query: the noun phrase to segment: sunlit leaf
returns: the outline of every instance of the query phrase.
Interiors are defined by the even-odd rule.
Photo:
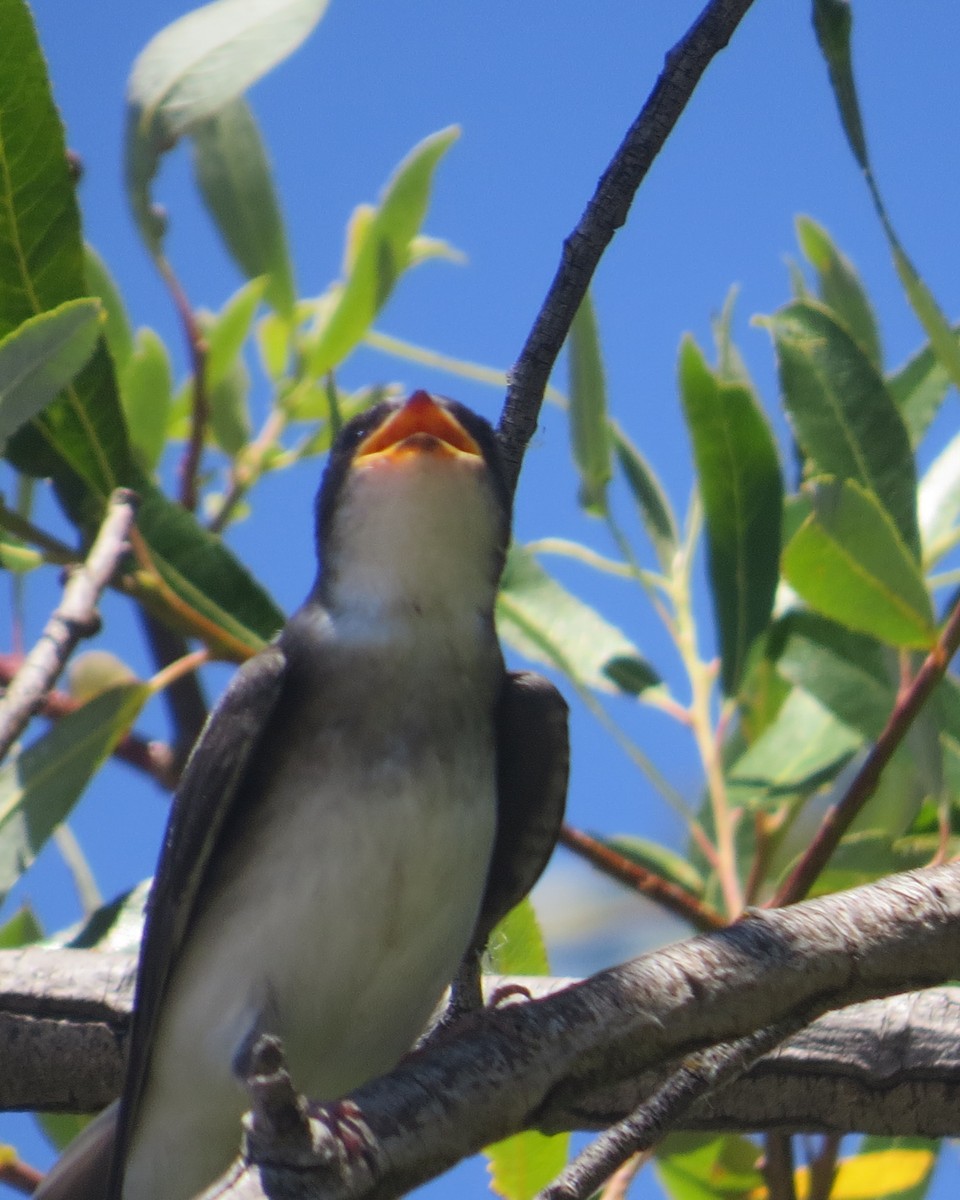
[[[614,690],[604,671],[609,661],[626,656],[641,659],[640,653],[622,632],[565,589],[542,568],[531,553],[514,545],[509,553],[496,608],[498,632],[507,643],[531,660],[554,666],[581,684],[606,691]]]
[[[741,384],[723,381],[711,371],[693,340],[686,338],[680,352],[680,388],[684,411],[693,446],[706,523],[711,590],[721,650],[721,678],[725,693],[733,694],[739,684],[751,645],[769,621],[778,579],[783,488],[776,446],[769,427],[753,393]]]
[[[960,433],[950,440],[931,465],[921,481],[918,498],[918,513],[925,554],[925,558],[936,553],[939,545],[941,554],[943,543],[955,534],[960,520]]]
[[[677,522],[665,492],[654,470],[617,424],[611,421],[610,429],[618,462],[637,505],[642,520],[652,542],[662,569],[669,575],[672,569],[679,542]]]
[[[814,613],[796,611],[784,621],[784,646],[777,658],[777,669],[786,680],[810,693],[823,705],[848,725],[872,740],[882,731],[896,700],[897,685],[882,647],[873,639],[845,628]]]
[[[815,883],[808,893],[808,898],[851,889],[887,875],[928,865],[936,856],[938,849],[938,835],[930,835],[920,838],[895,837],[885,829],[847,833],[833,853],[827,867],[819,874]]]
[[[37,917],[29,903],[24,903],[0,927],[0,949],[6,950],[19,948],[40,940],[43,936],[43,930]]]
[[[76,299],[30,318],[0,340],[0,446],[27,421],[38,415],[72,380],[89,359],[100,337],[100,305],[95,299]]]
[[[907,429],[877,369],[844,326],[840,324],[829,310],[813,302],[790,304],[768,320],[776,345],[781,385],[788,414],[801,447],[820,473],[853,480],[873,492],[892,517],[907,547],[916,553],[919,543],[916,518],[916,472]]]
[[[159,32],[136,58],[129,80],[125,166],[128,195],[137,223],[148,247],[157,254],[164,231],[164,221],[153,206],[149,189],[163,153],[169,151],[182,136],[216,114],[300,46],[323,16],[329,0],[216,0],[181,17]]]
[[[309,352],[308,368],[314,376],[321,376],[342,362],[361,340],[385,304],[398,280],[411,264],[411,243],[420,230],[427,209],[434,173],[440,159],[460,134],[456,127],[450,127],[428,137],[418,144],[399,166],[388,183],[374,217],[366,221],[352,257],[352,268],[330,311],[323,321]]]
[[[721,1137],[705,1134],[682,1134],[672,1133],[658,1146],[655,1163],[657,1176],[671,1200],[717,1200],[718,1195],[727,1200],[750,1200],[765,1184],[759,1168],[761,1149],[746,1138],[738,1135]]]
[[[875,367],[881,371],[883,363],[879,332],[871,304],[854,266],[836,247],[826,229],[808,217],[800,216],[796,219],[797,236],[804,254],[818,274],[820,298],[842,321]]]
[[[568,339],[569,373],[569,416],[573,456],[580,480],[579,503],[589,512],[600,515],[607,509],[606,491],[612,474],[610,436],[607,420],[606,384],[597,323],[589,291],[584,297],[573,320]]]
[[[152,329],[142,328],[137,331],[134,349],[120,373],[119,380],[121,399],[128,426],[133,450],[143,468],[150,472],[157,467],[165,447],[173,384],[171,363],[166,346]]]
[[[530,1129],[487,1148],[484,1153],[487,1159],[491,1191],[507,1200],[531,1200],[563,1170],[569,1157],[570,1134],[563,1133],[549,1137]]]
[[[66,818],[95,770],[102,764],[121,736],[125,734],[151,692],[146,685],[130,684],[111,689],[54,724],[50,730],[21,752],[7,759],[0,767],[0,895],[4,895],[30,865],[55,828]]]
[[[874,495],[852,480],[817,479],[808,491],[814,509],[783,551],[783,576],[812,608],[844,625],[895,646],[929,648],[937,637],[930,597],[918,567],[891,520]]]
[[[84,251],[86,294],[99,300],[105,315],[103,331],[110,353],[118,371],[123,368],[134,349],[133,332],[125,305],[116,283],[104,261],[92,246],[85,244]]]
[[[691,864],[682,856],[651,840],[632,835],[622,834],[600,838],[604,844],[637,865],[674,883],[696,896],[702,896],[704,891],[704,880]]]
[[[830,1193],[831,1200],[917,1200],[924,1195],[936,1160],[935,1150],[928,1145],[924,1148],[898,1148],[870,1151],[839,1160]],[[810,1176],[809,1168],[801,1167],[796,1172],[799,1195],[809,1194]]]
[[[287,319],[291,318],[296,297],[294,277],[282,216],[266,154],[255,119],[245,100],[237,98],[192,130],[194,168],[201,194],[231,254],[248,278],[267,277],[265,292],[268,303]]]
[[[487,953],[492,973],[502,975],[549,975],[549,964],[543,935],[532,902],[526,897],[497,925],[490,939]]]
[[[950,386],[950,377],[928,343],[901,367],[887,376],[887,387],[906,425],[912,446],[917,447],[943,403]]]

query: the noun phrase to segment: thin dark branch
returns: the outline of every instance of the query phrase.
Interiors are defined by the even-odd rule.
[[[191,671],[168,685],[162,693],[173,730],[172,738],[176,773],[181,770],[206,721],[207,704],[199,675]],[[189,654],[189,647],[185,638],[164,624],[141,605],[138,611],[156,669],[162,670]]]
[[[665,909],[689,923],[694,929],[704,932],[725,927],[729,923],[723,915],[683,888],[632,861],[592,836],[565,824],[561,829],[560,842],[608,876],[650,899]]]
[[[690,1055],[656,1092],[625,1119],[613,1125],[601,1135],[568,1166],[555,1181],[540,1193],[538,1200],[586,1200],[632,1155],[649,1150],[679,1123],[697,1101],[740,1076],[756,1061],[805,1024],[804,1018],[796,1017],[739,1039]]]
[[[0,703],[0,760],[4,757],[54,685],[70,655],[83,637],[92,636],[99,628],[98,604],[101,594],[117,571],[121,559],[128,549],[127,541],[133,524],[137,500],[133,492],[118,488],[111,496],[102,525],[85,562],[70,573],[61,602],[48,621],[37,643],[26,657]]]
[[[498,432],[511,487],[516,484],[526,447],[535,430],[547,382],[597,265],[617,229],[624,224],[636,192],[683,111],[711,60],[727,44],[753,0],[711,0],[679,43],[667,54],[665,65],[647,101],[600,180],[595,193],[575,229],[565,241],[560,265],[526,342],[513,369]]]
[[[191,513],[196,510],[198,499],[197,485],[210,413],[206,382],[207,343],[187,296],[169,261],[162,254],[155,257],[157,267],[169,290],[182,325],[190,359],[193,378],[193,397],[189,438],[180,466],[180,504]]]
[[[958,600],[937,642],[923,663],[912,684],[898,699],[884,728],[843,797],[825,816],[813,841],[797,865],[769,903],[771,907],[785,906],[802,900],[829,860],[844,834],[875,790],[881,775],[924,704],[945,673],[950,661],[960,645],[960,600]]]
[[[777,1131],[768,1133],[764,1139],[765,1152],[761,1168],[767,1187],[770,1200],[796,1200],[795,1175],[795,1163],[791,1135]]]

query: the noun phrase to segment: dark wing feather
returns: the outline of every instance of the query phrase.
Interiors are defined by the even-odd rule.
[[[498,826],[486,889],[472,944],[473,951],[481,953],[495,925],[530,891],[543,872],[557,841],[564,814],[569,768],[569,749],[567,727],[568,706],[559,692],[546,678],[531,672],[507,673],[497,712],[498,793]]]
[[[287,668],[286,658],[279,648],[273,645],[252,658],[237,672],[207,723],[188,762],[174,800],[149,901],[138,972],[125,1087],[121,1101],[109,1191],[110,1200],[118,1200],[122,1187],[124,1162],[149,1063],[152,1044],[170,972],[180,950],[211,855],[257,745],[280,694]]]

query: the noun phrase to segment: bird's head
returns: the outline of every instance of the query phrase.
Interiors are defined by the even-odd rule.
[[[417,391],[404,402],[382,402],[346,423],[334,443],[317,500],[318,590],[327,608],[372,611],[457,609],[490,612],[509,538],[511,504],[493,430],[485,420],[457,402]]]

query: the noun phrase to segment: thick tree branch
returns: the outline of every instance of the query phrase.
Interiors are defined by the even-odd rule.
[[[711,0],[685,35],[666,56],[665,66],[645,104],[605,172],[581,219],[564,243],[561,263],[512,373],[498,431],[510,485],[516,485],[525,449],[535,430],[548,379],[599,261],[616,232],[624,223],[637,190],[675,125],[711,60],[729,41],[753,0]]]
[[[960,960],[960,865],[893,876],[877,884],[777,911],[754,913],[728,929],[679,943],[529,1003],[516,1004],[490,1013],[353,1094],[375,1136],[371,1178],[348,1185],[327,1168],[310,1175],[311,1196],[360,1195],[370,1183],[374,1197],[394,1196],[516,1129],[604,1128],[648,1099],[685,1056],[787,1020],[954,977]],[[950,988],[856,1008],[821,1019],[737,1081],[695,1104],[682,1121],[685,1128],[851,1130],[933,1136],[960,1134],[960,999]],[[132,958],[83,952],[29,950],[0,954],[0,1061],[0,1108],[94,1108],[108,1102],[121,1086],[123,1036],[134,966]],[[563,984],[530,981],[535,992]],[[251,1172],[240,1172],[243,1187],[254,1187]]]
[[[55,683],[73,650],[83,637],[90,636],[99,629],[97,606],[102,593],[117,570],[120,560],[128,548],[127,541],[135,516],[136,496],[126,489],[117,489],[110,498],[102,525],[84,564],[71,571],[60,604],[48,621],[39,640],[27,656],[0,703],[0,759],[4,758]]]

